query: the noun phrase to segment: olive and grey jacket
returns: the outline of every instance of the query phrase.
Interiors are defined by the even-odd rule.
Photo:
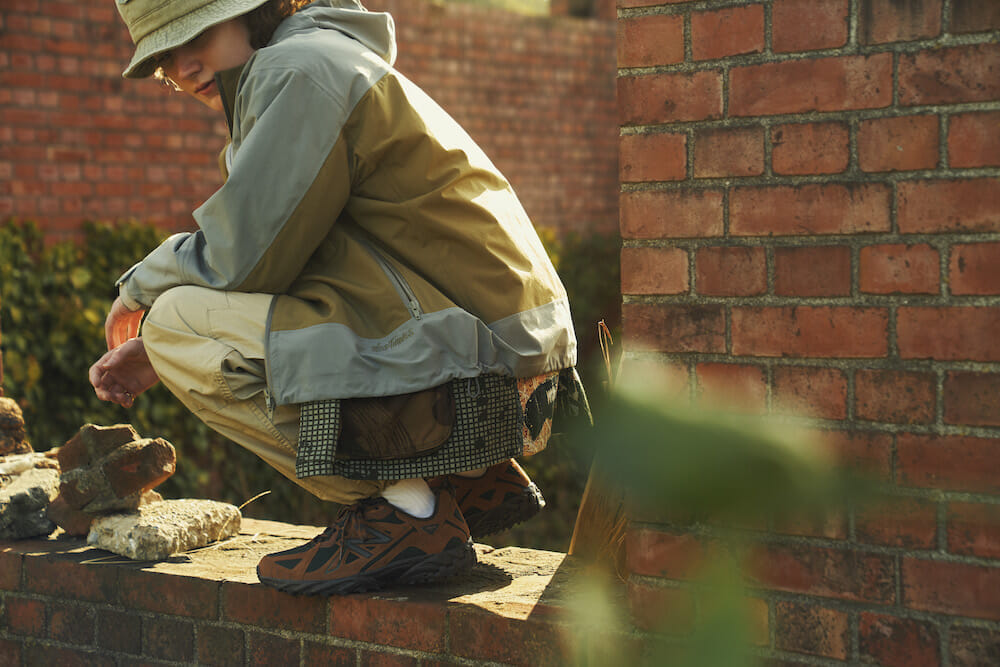
[[[192,284],[216,289],[274,294],[265,338],[269,393],[278,405],[337,398],[395,395],[422,390],[451,380],[489,374],[526,377],[572,367],[576,362],[576,343],[565,291],[529,220],[509,184],[461,127],[421,90],[392,67],[395,56],[394,26],[389,14],[369,12],[351,0],[319,0],[282,22],[271,41],[242,67],[216,76],[231,132],[224,185],[193,213],[200,230],[171,236],[119,279],[120,293],[127,306],[148,306],[173,286]]]

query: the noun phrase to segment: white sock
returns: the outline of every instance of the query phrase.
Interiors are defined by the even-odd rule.
[[[456,473],[459,476],[471,478],[475,478],[483,476],[488,469],[487,467],[483,467],[477,469]]]
[[[395,507],[417,518],[428,518],[435,512],[436,502],[434,494],[424,479],[414,478],[399,481],[389,486],[382,491],[382,497]]]

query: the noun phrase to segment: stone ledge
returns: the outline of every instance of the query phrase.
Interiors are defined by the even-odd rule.
[[[342,655],[347,662],[390,659],[401,664],[567,664],[610,644],[618,651],[638,640],[632,631],[609,627],[584,641],[571,630],[573,592],[583,573],[581,566],[565,554],[511,547],[498,549],[477,544],[479,564],[468,574],[437,585],[327,598],[286,595],[259,583],[254,568],[264,554],[294,546],[319,533],[320,528],[245,519],[240,533],[232,539],[158,562],[134,562],[86,545],[82,539],[61,535],[44,539],[0,543],[0,663],[14,665],[65,659],[67,651],[85,660],[121,664],[124,658],[200,664],[300,663],[290,655],[299,655],[305,664]],[[68,607],[85,627],[72,632],[56,622]]]

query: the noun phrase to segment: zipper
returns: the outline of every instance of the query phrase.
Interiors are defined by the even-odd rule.
[[[418,320],[422,318],[423,312],[415,294],[401,273],[370,243],[364,239],[358,239],[374,258],[392,282],[399,296],[410,312],[413,318]]]

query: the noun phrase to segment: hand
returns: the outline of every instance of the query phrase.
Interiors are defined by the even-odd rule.
[[[113,303],[105,322],[106,343],[109,350],[116,348],[125,342],[138,336],[140,324],[146,309],[141,309],[133,311],[128,309],[119,296]]]
[[[89,379],[97,395],[101,400],[114,402],[128,409],[132,406],[136,397],[157,383],[159,379],[148,358],[141,338],[132,338],[105,353],[89,370]]]

